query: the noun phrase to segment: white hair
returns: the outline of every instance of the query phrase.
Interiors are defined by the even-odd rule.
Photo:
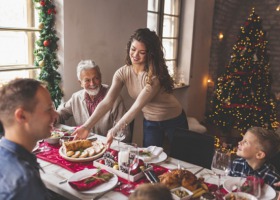
[[[92,60],[81,60],[78,65],[77,68],[77,76],[78,80],[82,81],[80,79],[81,71],[88,69],[96,69],[99,74],[100,78],[101,76],[101,72],[99,66]]]

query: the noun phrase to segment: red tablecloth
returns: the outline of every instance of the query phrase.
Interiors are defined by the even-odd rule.
[[[47,145],[52,148],[51,149],[50,151],[39,153],[38,152],[37,157],[41,159],[60,166],[72,172],[77,172],[86,168],[90,169],[95,168],[97,167],[93,166],[93,161],[75,163],[77,162],[71,162],[66,160],[59,155],[59,150],[60,146],[58,145],[51,145],[47,143],[43,145]],[[160,175],[168,171],[168,169],[154,164],[153,169],[157,175]],[[145,176],[137,181],[132,183],[136,188],[139,184],[150,182],[146,179],[146,177]],[[206,183],[210,191],[214,191],[217,190],[217,185],[211,184]],[[120,187],[118,187],[114,189],[114,190],[122,193],[127,196],[130,194],[125,190],[123,189],[120,189]],[[118,177],[119,182],[120,181],[124,184],[128,182],[127,180],[120,177]],[[226,190],[222,188],[221,191],[224,195],[228,193]],[[44,144],[40,144],[40,146],[42,145]]]
[[[59,150],[60,146],[58,145],[51,145],[47,143],[43,144],[40,144],[40,146],[44,145],[48,145],[52,149],[50,151],[42,152],[37,154],[37,157],[41,159],[60,166],[72,172],[77,172],[86,168],[90,169],[95,168],[97,167],[93,166],[93,161],[85,162],[71,162],[66,160],[59,155]],[[169,170],[165,168],[157,165],[153,165],[153,168],[156,174],[159,175],[164,173]],[[132,183],[135,187],[140,184],[149,182],[146,178],[145,176],[137,181]],[[116,188],[115,191],[118,191],[128,196],[129,194],[128,192],[119,188]],[[120,177],[118,177],[119,181],[120,181],[124,184],[128,182],[127,180]]]

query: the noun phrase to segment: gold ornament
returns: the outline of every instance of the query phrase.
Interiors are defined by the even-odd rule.
[[[42,61],[39,61],[39,66],[42,67],[45,65],[44,60],[40,60]]]
[[[44,23],[42,22],[40,23],[39,23],[38,27],[39,29],[43,29],[44,27]]]

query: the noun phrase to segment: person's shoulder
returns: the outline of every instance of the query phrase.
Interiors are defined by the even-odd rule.
[[[243,158],[239,157],[237,159],[236,157],[233,161],[233,163],[237,164],[238,163],[244,163],[247,161]]]
[[[127,65],[125,65],[121,67],[115,72],[118,73],[127,73],[131,71],[132,69],[132,67]]]
[[[85,92],[85,90],[83,89],[78,91],[77,91],[72,94],[71,98],[81,98],[82,97],[83,99]]]

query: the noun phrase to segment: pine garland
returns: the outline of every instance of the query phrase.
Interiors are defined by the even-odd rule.
[[[52,0],[32,0],[35,4],[35,8],[39,11],[39,20],[40,36],[36,43],[36,50],[34,50],[35,60],[34,65],[41,68],[41,73],[40,71],[39,79],[45,82],[49,85],[47,87],[51,95],[51,97],[56,107],[56,108],[60,105],[62,97],[63,97],[63,93],[60,87],[61,79],[61,75],[57,71],[58,67],[60,63],[57,59],[56,51],[58,50],[57,42],[59,39],[56,34],[56,31],[54,27],[56,10]]]

